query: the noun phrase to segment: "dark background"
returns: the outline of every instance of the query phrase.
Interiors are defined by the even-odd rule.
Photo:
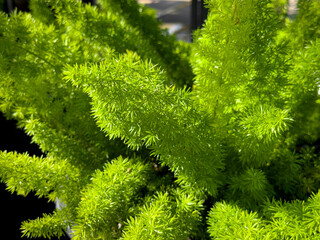
[[[35,219],[39,217],[42,217],[43,213],[51,213],[55,208],[55,203],[48,203],[48,200],[44,198],[39,199],[38,197],[30,193],[27,197],[19,196],[16,193],[12,194],[7,191],[5,183],[0,183],[0,190],[1,216],[2,220],[1,227],[1,236],[6,236],[6,239],[21,239],[21,231],[20,229],[22,220]],[[0,150],[15,151],[20,153],[27,152],[31,155],[42,156],[41,152],[36,144],[31,144],[31,138],[25,134],[23,130],[16,128],[16,121],[12,120],[9,121],[5,119],[2,113],[0,111]],[[67,237],[62,237],[61,240],[70,239]],[[51,239],[57,239],[56,237]]]

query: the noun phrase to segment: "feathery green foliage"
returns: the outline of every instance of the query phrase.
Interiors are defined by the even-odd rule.
[[[87,187],[81,192],[81,200],[78,206],[78,210],[79,214],[75,222],[74,233],[74,239],[94,239],[98,238],[107,239],[113,239],[117,237],[121,234],[121,225],[128,217],[133,210],[129,208],[134,207],[134,199],[142,185],[146,185],[146,174],[147,166],[142,164],[136,159],[133,161],[119,157],[106,165],[102,171],[96,171]]]
[[[256,213],[249,213],[245,210],[241,210],[239,207],[228,204],[224,202],[218,202],[211,210],[209,216],[209,226],[208,230],[212,239],[263,239],[263,235],[262,235],[260,230],[262,222],[259,218]],[[266,235],[265,237],[264,239],[268,239]]]
[[[160,157],[161,162],[167,165],[179,176],[191,183],[195,183],[206,189],[214,195],[220,181],[218,177],[219,170],[223,168],[221,152],[216,145],[215,136],[210,130],[209,123],[205,113],[199,113],[193,103],[190,95],[184,90],[175,90],[164,85],[164,74],[148,62],[141,62],[136,55],[129,53],[119,59],[117,58],[96,65],[67,68],[65,78],[72,81],[74,85],[79,86],[92,98],[93,111],[96,118],[98,126],[112,138],[120,137],[124,139],[127,145],[135,150],[144,145],[152,149],[152,154]]]
[[[141,212],[137,214],[135,218],[130,218],[127,225],[124,230],[124,235],[123,239],[155,239],[159,240],[172,239],[185,239],[196,229],[199,222],[200,215],[199,213],[203,204],[193,197],[182,192],[176,192],[170,197],[168,193],[164,193],[159,192],[157,196],[149,202],[142,208]]]
[[[30,193],[59,203],[60,207],[51,214],[45,214],[40,218],[23,222],[21,228],[24,236],[32,238],[61,237],[67,231],[76,239],[236,239],[319,239],[320,137],[320,107],[319,90],[320,78],[319,1],[299,0],[299,14],[292,21],[288,18],[284,1],[259,0],[206,0],[209,16],[203,28],[194,33],[194,44],[181,43],[161,29],[153,11],[133,0],[100,0],[95,7],[76,0],[32,0],[30,4],[31,13],[0,14],[0,109],[7,118],[16,120],[43,152],[43,157],[30,156],[26,153],[0,152],[0,180],[7,184],[8,190],[25,196]]]

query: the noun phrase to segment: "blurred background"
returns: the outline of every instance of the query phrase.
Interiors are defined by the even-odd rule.
[[[144,4],[152,8],[156,9],[157,13],[157,17],[163,24],[163,28],[167,28],[170,34],[175,34],[179,40],[190,42],[192,41],[192,31],[200,27],[203,23],[207,16],[207,10],[204,6],[203,0],[139,0],[139,3]]]

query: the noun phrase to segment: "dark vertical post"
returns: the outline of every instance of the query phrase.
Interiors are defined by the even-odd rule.
[[[6,0],[5,4],[4,5],[4,10],[6,13],[10,13],[14,9],[12,0]]]
[[[204,7],[204,1],[202,0],[192,0],[191,13],[191,30],[193,31],[201,27],[207,17],[208,11],[208,9]]]

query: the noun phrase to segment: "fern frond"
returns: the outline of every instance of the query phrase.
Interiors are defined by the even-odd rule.
[[[148,62],[140,62],[138,56],[130,52],[126,55],[106,61],[98,65],[68,67],[65,72],[65,79],[82,88],[92,99],[93,113],[101,129],[112,138],[119,137],[123,138],[130,148],[137,149],[144,145],[152,149],[154,155],[160,156],[160,160],[179,175],[184,176],[191,182],[203,187],[215,195],[219,182],[218,176],[223,166],[223,150],[218,148],[219,138],[211,130],[207,117],[203,112],[199,112],[190,95],[185,91],[165,87],[164,82],[165,76],[161,70]],[[198,175],[199,170],[202,174]]]

